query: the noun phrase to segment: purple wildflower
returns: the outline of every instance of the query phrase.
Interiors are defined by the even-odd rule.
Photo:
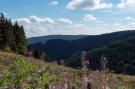
[[[83,67],[87,67],[90,63],[87,59],[87,54],[84,50],[81,55],[82,55],[82,65]]]
[[[33,55],[32,51],[28,51],[28,57],[32,57]]]

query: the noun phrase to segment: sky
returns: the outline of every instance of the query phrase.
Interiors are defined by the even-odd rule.
[[[135,30],[135,0],[0,0],[0,12],[3,12],[7,18],[11,18],[14,23],[17,20],[19,24],[24,26],[26,35],[28,37],[33,37],[49,35],[95,35],[113,32],[119,31],[130,30]]]

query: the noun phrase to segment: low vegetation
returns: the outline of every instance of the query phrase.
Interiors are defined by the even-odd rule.
[[[109,73],[102,71],[90,71],[86,68],[79,69],[77,70],[61,66],[54,63],[48,63],[41,61],[43,60],[38,60],[31,58],[27,58],[23,56],[10,53],[2,52],[0,52],[0,88],[3,89],[8,89],[6,88],[13,89],[134,89],[135,87],[135,77],[123,75],[117,75],[110,73]]]

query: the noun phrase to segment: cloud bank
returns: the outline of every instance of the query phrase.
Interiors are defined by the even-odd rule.
[[[22,18],[14,19],[13,22],[16,21],[18,21],[18,23],[23,25],[28,24],[54,24],[54,20],[48,17],[42,18],[32,15],[33,16],[31,16],[28,18]]]
[[[135,7],[135,0],[121,0],[121,3],[118,4],[117,7],[120,8],[133,7]]]
[[[89,10],[104,9],[112,8],[113,5],[110,3],[106,3],[102,0],[71,0],[66,7],[66,8],[74,10],[74,9],[78,9]]]

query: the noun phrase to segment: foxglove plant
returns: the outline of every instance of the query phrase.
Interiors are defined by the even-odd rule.
[[[64,87],[63,89],[68,89],[68,84],[66,83],[65,82]]]
[[[57,61],[53,61],[52,64],[57,65],[58,65],[58,62]]]
[[[30,49],[28,52],[28,57],[32,57],[33,55],[32,51]]]
[[[108,82],[109,78],[107,73],[108,71],[107,64],[108,62],[106,56],[101,56],[101,61],[100,61],[103,73],[104,74],[100,73],[102,74],[101,78],[102,76],[102,82],[103,80],[102,85],[102,89],[109,89]]]
[[[86,68],[89,63],[89,61],[87,59],[86,61],[87,55],[86,51],[84,51],[81,53],[82,59],[82,67]]]
[[[87,68],[89,64],[89,61],[87,59],[87,55],[86,51],[84,51],[81,53],[82,57],[82,66],[84,70],[83,77],[82,81],[83,79],[82,85],[82,89],[87,89],[88,85],[88,81]]]
[[[53,85],[51,80],[49,84],[49,89],[53,89]]]
[[[107,72],[107,64],[108,62],[106,57],[105,56],[101,56],[101,61],[100,62],[103,72]]]
[[[57,80],[56,82],[56,89],[60,89],[60,86]]]

